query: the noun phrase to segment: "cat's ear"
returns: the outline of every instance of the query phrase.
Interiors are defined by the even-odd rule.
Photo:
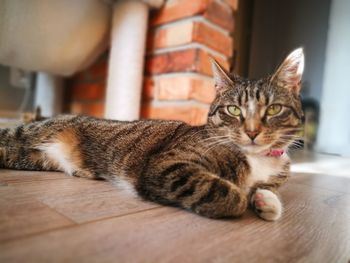
[[[233,82],[226,71],[225,70],[215,59],[211,58],[210,58],[212,69],[215,87],[218,92],[231,88],[229,87],[232,87]]]
[[[285,87],[289,89],[298,94],[299,94],[301,86],[301,80],[304,68],[304,53],[302,48],[298,48],[289,54],[277,70],[273,76],[272,80],[282,84]]]

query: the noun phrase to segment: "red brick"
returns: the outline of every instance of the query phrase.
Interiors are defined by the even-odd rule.
[[[201,43],[229,57],[231,57],[233,53],[233,41],[231,37],[220,32],[214,29],[203,23],[197,22],[196,21],[194,25],[193,40],[196,42]]]
[[[230,6],[235,12],[238,8],[238,0],[224,0],[229,6],[230,4]]]
[[[148,77],[144,77],[143,87],[142,92],[142,99],[143,101],[147,101],[151,100],[155,97],[154,92],[155,94],[155,84],[153,79]]]
[[[203,16],[214,23],[229,31],[229,32],[233,32],[234,28],[234,19],[233,10],[229,8],[228,9],[226,4],[219,2],[221,1],[213,1],[215,0],[211,1]]]
[[[209,58],[212,57],[216,59],[221,65],[227,69],[230,67],[228,61],[208,54],[208,53],[200,49],[196,48],[192,48],[183,50],[149,56],[146,61],[146,74],[159,74],[175,72],[196,72],[208,75],[212,75],[210,62]]]
[[[212,79],[211,81],[207,80],[195,79],[192,87],[191,94],[191,98],[207,103],[211,103],[214,99],[216,94],[216,91],[214,86],[214,82]]]
[[[151,16],[150,20],[150,24],[153,26],[162,24],[181,19],[182,18],[188,17],[203,13],[206,9],[210,0],[171,0],[166,2],[164,6],[159,10],[155,11]]]
[[[158,100],[190,100],[191,98],[191,86],[192,84],[190,79],[185,77],[175,77],[163,78],[164,77],[157,79],[154,81],[155,89],[155,98]]]
[[[191,43],[195,42],[200,43],[213,49],[229,57],[232,56],[233,48],[233,41],[231,37],[201,22],[191,21],[186,22],[188,23],[182,23],[173,25],[166,28],[160,29],[155,31],[151,33],[148,38],[148,44],[147,49],[152,50],[160,48],[172,47]]]
[[[198,72],[202,72],[204,74],[212,76],[212,70],[211,65],[210,58],[214,58],[216,60],[227,70],[229,70],[229,64],[228,60],[223,60],[225,59],[220,58],[201,50],[202,51],[198,52],[198,59],[197,64]]]
[[[105,93],[105,86],[100,84],[92,84],[86,83],[84,84],[79,84],[71,86],[68,92],[71,94],[71,99],[74,100],[100,100],[104,99]]]
[[[193,21],[189,21],[184,23],[175,24],[165,28],[156,30],[155,31],[151,31],[148,37],[147,49],[152,50],[160,48],[171,47],[191,43],[193,40],[193,29],[194,25]]]
[[[156,11],[151,15],[150,24],[152,26],[154,26],[167,23],[188,17],[198,15],[202,15],[214,23],[231,32],[233,32],[234,27],[233,10],[223,3],[218,0],[173,0],[167,2],[160,10]]]
[[[212,80],[204,78],[193,76],[184,75],[182,76],[177,76],[163,77],[154,79],[152,83],[154,92],[154,98],[158,100],[195,100],[206,103],[211,103],[215,96],[215,90],[214,85]]]
[[[190,71],[195,71],[196,68],[194,64],[196,60],[197,54],[197,50],[193,49],[187,49],[185,50],[149,56],[146,60],[146,72],[150,74],[156,74],[173,72]]]
[[[105,61],[99,61],[99,63],[93,64],[93,66],[88,70],[89,78],[94,79],[105,79],[107,75],[108,69],[108,65],[107,60]]]
[[[72,102],[70,106],[70,112],[74,114],[88,115],[90,116],[99,117],[103,117],[104,113],[104,103],[102,102]]]
[[[70,83],[75,84],[77,84],[89,82],[97,82],[104,83],[106,80],[108,68],[108,52],[106,52],[101,56],[99,57],[97,61],[96,61],[90,66],[82,71],[77,73],[74,75],[69,79]]]
[[[149,106],[144,106],[142,109],[142,118],[158,119],[173,120],[178,120],[183,121],[189,124],[196,125],[200,125],[206,123],[207,120],[208,108],[201,107],[195,106],[184,106],[178,105],[180,106],[161,106],[157,107]]]

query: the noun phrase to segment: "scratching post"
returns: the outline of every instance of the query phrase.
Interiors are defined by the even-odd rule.
[[[148,5],[140,1],[118,1],[114,3],[111,39],[111,47],[109,63],[105,113],[105,118],[120,120],[135,120],[139,118],[142,86],[145,46],[148,18]]]

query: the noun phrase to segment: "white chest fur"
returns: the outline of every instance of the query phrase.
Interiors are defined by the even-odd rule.
[[[247,158],[251,171],[248,177],[246,182],[247,190],[254,185],[257,181],[267,182],[270,176],[276,176],[282,172],[285,165],[289,160],[289,157],[285,154],[279,157],[273,157],[254,155],[249,155],[248,153]]]

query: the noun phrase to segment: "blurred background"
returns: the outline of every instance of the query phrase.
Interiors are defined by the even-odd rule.
[[[181,120],[194,125],[205,123],[208,107],[215,94],[211,77],[209,57],[215,57],[226,69],[245,77],[258,78],[272,73],[290,51],[298,47],[304,47],[306,62],[302,86],[302,95],[306,118],[304,147],[319,152],[346,156],[350,156],[350,81],[350,1],[344,0],[190,0],[132,0],[128,1],[72,0],[0,0],[0,118],[2,122],[19,121],[25,112],[34,112],[39,105],[43,116],[48,117],[63,113],[83,114],[121,120],[133,120],[141,118],[168,119]]]

